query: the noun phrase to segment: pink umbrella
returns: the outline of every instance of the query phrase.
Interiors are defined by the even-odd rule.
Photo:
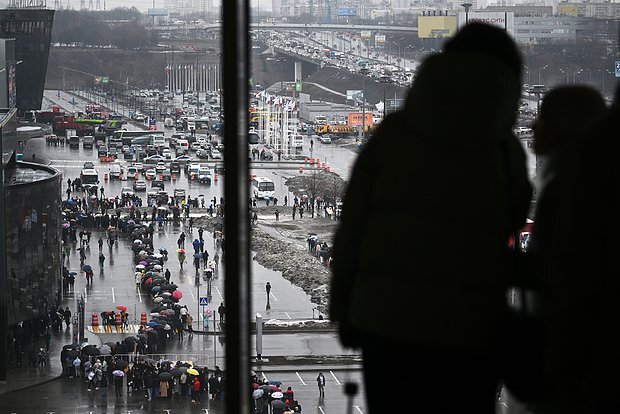
[[[173,298],[178,300],[182,298],[182,292],[177,290],[171,293]]]
[[[145,266],[146,266],[149,264],[145,261],[143,260],[138,263]]]
[[[153,280],[153,279],[154,278],[150,277],[146,280],[145,284],[148,285],[152,284]]]

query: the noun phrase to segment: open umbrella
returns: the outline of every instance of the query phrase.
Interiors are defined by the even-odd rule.
[[[163,291],[162,296],[167,297],[171,297],[172,295],[172,293],[167,291],[165,292],[164,293]]]
[[[113,371],[113,375],[119,377],[123,377],[125,375],[123,371],[118,369]]]
[[[179,249],[178,248],[177,253],[181,253],[184,254],[185,252],[185,250],[183,249]]]
[[[154,327],[159,325],[156,322],[152,321],[151,321],[147,323],[147,326]]]
[[[191,368],[186,371],[187,373],[188,374],[197,376],[198,374],[199,376],[199,372],[196,369],[192,368]]]
[[[272,398],[277,399],[283,398],[283,393],[278,391],[279,392],[273,392],[271,395]]]
[[[92,267],[89,265],[87,264],[83,266],[82,269],[85,272],[92,272]]]
[[[176,378],[181,376],[182,372],[179,368],[173,368],[169,371],[173,378],[174,377]]]
[[[88,345],[81,349],[83,355],[94,356],[100,355],[100,352],[95,345]]]
[[[274,385],[278,387],[280,387],[282,383],[282,381],[276,380],[269,380],[268,383],[270,385]]]
[[[286,404],[282,401],[279,399],[275,399],[271,404],[272,408],[275,412],[276,409],[284,409],[286,406]],[[281,412],[283,412],[282,410]]]
[[[162,270],[162,266],[158,264],[155,264],[153,268],[156,270]]]
[[[111,347],[107,345],[103,344],[105,345],[101,345],[99,348],[100,355],[110,355],[111,353]]]
[[[172,293],[172,297],[177,300],[180,300],[182,297],[182,292],[177,290]]]
[[[79,351],[75,349],[71,349],[73,350],[69,350],[67,354],[68,357],[73,359],[79,356]]]
[[[162,380],[166,381],[172,378],[172,374],[169,372],[163,372],[159,374],[159,379]]]
[[[187,373],[188,369],[190,369],[189,367],[182,365],[177,369],[183,373]]]
[[[154,297],[154,302],[157,303],[161,303],[163,299],[163,297],[156,297],[155,299]]]
[[[167,323],[164,327],[164,330],[170,330],[172,329],[170,325],[168,324]]]
[[[262,397],[264,393],[265,392],[261,389],[257,389],[253,391],[252,396],[253,399],[257,399]]]
[[[127,311],[127,307],[123,305],[119,305],[115,307],[117,308],[115,309],[121,310],[119,311],[125,312]]]
[[[202,258],[202,254],[200,253],[194,253],[193,256],[194,258],[198,258],[198,259]]]
[[[137,269],[145,269],[145,265],[139,264],[134,267]]]
[[[159,286],[154,286],[151,290],[151,292],[156,293],[160,291],[161,289],[161,287]]]
[[[115,367],[118,369],[124,369],[128,365],[127,361],[121,360],[116,360],[115,363]]]

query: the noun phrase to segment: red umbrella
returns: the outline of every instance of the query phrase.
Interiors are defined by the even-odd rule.
[[[177,290],[177,291],[172,292],[172,296],[173,298],[178,300],[182,298],[182,292]]]
[[[117,309],[123,312],[126,312],[127,311],[127,307],[122,305],[118,305],[120,306],[116,306]]]

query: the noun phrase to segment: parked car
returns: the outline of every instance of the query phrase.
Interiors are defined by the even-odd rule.
[[[170,171],[172,174],[176,174],[180,173],[181,168],[180,167],[180,163],[176,161],[172,161],[170,164]]]
[[[121,197],[126,196],[131,196],[135,195],[134,190],[130,187],[122,187],[121,192]]]
[[[177,157],[173,160],[176,162],[183,165],[188,163],[192,161],[192,159],[190,156],[186,155],[182,155]]]
[[[157,154],[146,157],[144,160],[145,163],[152,164],[156,164],[163,161],[165,162],[165,157],[164,157],[160,155]]]
[[[134,183],[133,187],[134,191],[144,191],[147,189],[147,185],[146,181],[142,180],[136,180]]]
[[[147,170],[146,169],[145,176],[147,180],[151,180],[155,179],[156,175],[157,174],[155,169],[153,168],[151,168]]]

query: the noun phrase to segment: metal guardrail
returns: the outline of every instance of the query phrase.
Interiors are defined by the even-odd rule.
[[[178,361],[189,362],[193,365],[204,367],[213,368],[216,366],[223,370],[225,362],[225,357],[218,357],[214,358],[204,354],[200,353],[177,354],[173,353],[166,353],[144,354],[133,353],[129,354],[118,354],[112,355],[117,359],[121,359],[135,364],[140,358],[148,359],[152,359],[157,362],[168,361],[175,363]]]

